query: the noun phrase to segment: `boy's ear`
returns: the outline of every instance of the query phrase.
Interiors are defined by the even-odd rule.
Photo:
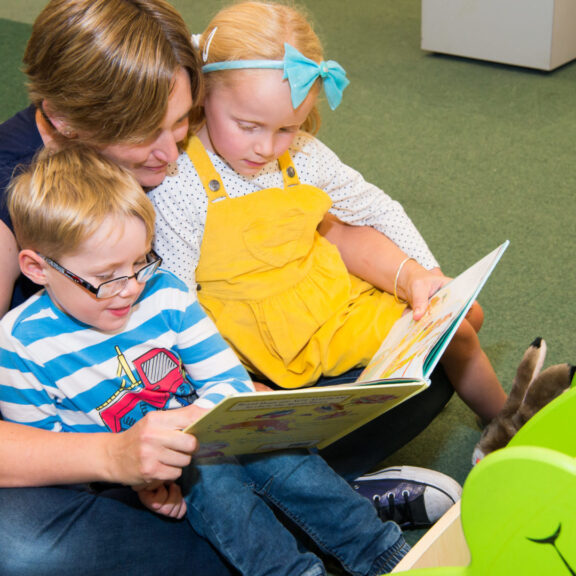
[[[42,257],[32,250],[28,249],[20,250],[19,257],[19,263],[21,272],[33,282],[40,285],[45,285],[48,281],[45,274],[45,263]]]

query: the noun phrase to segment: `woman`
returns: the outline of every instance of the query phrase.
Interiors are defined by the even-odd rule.
[[[118,485],[136,486],[156,480],[177,480],[197,446],[194,438],[179,432],[188,422],[186,409],[151,414],[122,434],[56,434],[0,421],[0,462],[0,533],[4,536],[0,567],[1,574],[127,574],[230,574],[230,569],[183,523],[174,522],[149,513],[136,506],[136,494]],[[189,33],[180,16],[162,0],[52,0],[36,20],[24,59],[33,105],[0,126],[0,196],[19,164],[28,164],[40,147],[63,146],[70,139],[96,146],[116,162],[131,169],[145,188],[159,185],[178,153],[177,143],[187,136],[189,111],[199,102],[201,89],[196,58],[189,42]],[[7,214],[1,211],[0,240],[4,248],[0,257],[4,273],[0,278],[0,314],[21,302],[38,287],[24,283],[18,274],[17,249]],[[436,402],[427,401],[428,412],[435,414],[447,399],[443,397]],[[355,445],[351,451],[337,451],[339,460],[359,451]],[[405,442],[397,429],[393,430],[398,446]],[[328,235],[343,233],[336,223]],[[421,419],[425,427],[430,415]]]
[[[102,149],[107,156],[134,171],[143,187],[157,186],[165,177],[167,164],[177,157],[177,143],[187,135],[188,114],[199,95],[200,86],[195,53],[189,45],[186,26],[176,11],[164,2],[134,1],[87,2],[63,0],[50,2],[37,19],[25,53],[24,60],[32,105],[5,123],[0,134],[0,193],[4,196],[5,188],[18,164],[28,164],[38,149],[44,146],[60,146],[69,139],[87,142]],[[0,285],[0,313],[20,302],[38,288],[22,285],[14,251],[16,246],[6,208],[2,206],[0,238],[7,249],[0,257],[7,274]]]

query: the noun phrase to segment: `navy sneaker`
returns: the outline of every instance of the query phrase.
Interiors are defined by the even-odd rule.
[[[433,524],[455,503],[460,499],[462,490],[460,484],[450,477],[439,472],[423,468],[406,466],[388,468],[360,477],[351,482],[353,489],[373,502],[382,521],[393,520],[404,529],[427,528]]]

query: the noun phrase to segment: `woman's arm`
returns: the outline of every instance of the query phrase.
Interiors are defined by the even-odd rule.
[[[317,230],[327,239],[337,246],[349,272],[378,288],[394,295],[395,287],[397,296],[410,304],[414,312],[414,318],[419,319],[424,313],[427,307],[429,297],[449,281],[438,268],[428,271],[413,260],[406,261],[398,275],[401,264],[407,257],[405,253],[385,235],[370,227],[364,226],[351,226],[343,223],[328,213]]]
[[[396,275],[402,262],[406,259],[406,254],[401,250],[387,237],[371,227],[345,225],[331,214],[327,214],[319,227],[319,232],[337,246],[349,272],[361,278],[382,290],[393,294]],[[424,313],[430,296],[449,281],[438,268],[426,270],[411,259],[403,265],[397,280],[397,291],[398,297],[409,302],[414,312],[414,317],[417,321]],[[478,302],[474,302],[466,317],[477,333],[483,325],[484,313]]]
[[[82,483],[99,481],[135,485],[149,484],[156,481],[173,481],[180,477],[183,467],[188,465],[197,446],[196,438],[181,431],[191,420],[190,411],[193,407],[189,406],[180,409],[150,413],[128,430],[121,433],[71,433],[53,432],[13,423],[0,421],[0,487],[16,487]]]
[[[9,310],[15,283],[20,273],[18,261],[18,247],[14,235],[4,222],[0,222],[0,246],[2,246],[0,253],[0,270],[2,270],[0,277],[0,319]]]

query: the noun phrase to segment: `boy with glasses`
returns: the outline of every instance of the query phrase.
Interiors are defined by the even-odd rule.
[[[254,391],[249,376],[182,281],[160,269],[161,259],[151,251],[154,228],[154,208],[132,175],[90,149],[72,147],[56,152],[43,151],[30,169],[13,179],[8,204],[20,250],[19,261],[22,273],[45,288],[6,315],[0,323],[0,409],[5,419],[58,432],[124,432],[149,412],[195,405],[192,420],[230,394]],[[233,458],[196,459],[184,471],[182,484],[156,482],[136,487],[142,503],[153,511],[178,520],[184,517],[244,575],[275,574],[318,576],[326,573],[321,558],[300,548],[296,539],[271,510],[275,508],[317,543],[324,554],[337,558],[348,573],[374,575],[390,571],[409,549],[396,522],[381,521],[370,501],[357,493],[316,454],[293,451]],[[94,490],[92,486],[73,486],[78,490]]]
[[[0,407],[3,419],[59,432],[123,432],[149,412],[184,407],[192,419],[230,393],[254,391],[247,374],[185,285],[170,273],[159,269],[162,261],[151,249],[155,220],[154,208],[133,175],[95,152],[78,147],[56,152],[42,151],[34,165],[12,181],[8,204],[20,247],[19,262],[22,272],[44,289],[10,312],[0,322]],[[140,497],[163,499],[171,516],[182,513],[181,497],[175,485],[159,486]]]

